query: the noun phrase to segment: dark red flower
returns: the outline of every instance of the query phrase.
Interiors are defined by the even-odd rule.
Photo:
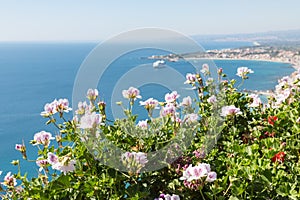
[[[279,120],[278,119],[278,117],[276,116],[269,116],[268,118],[268,122],[270,125],[274,125],[275,121]]]
[[[271,132],[266,131],[268,132],[265,132],[264,134],[259,137],[259,139],[264,139],[270,137],[275,137],[275,132],[269,133]]]
[[[273,156],[272,161],[273,162],[284,162],[284,158],[286,154],[283,152],[279,152]]]

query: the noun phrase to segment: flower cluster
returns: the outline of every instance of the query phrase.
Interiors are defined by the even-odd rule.
[[[60,171],[65,174],[69,173],[67,172],[72,172],[76,169],[75,168],[76,161],[73,159],[68,155],[63,156],[59,157],[53,153],[49,152],[48,155],[48,157],[46,161],[43,161],[44,164],[48,163],[52,165],[52,169]]]
[[[131,173],[139,173],[142,168],[148,163],[147,154],[142,152],[126,152],[121,155],[121,159],[124,166],[128,168]]]
[[[184,84],[195,84],[196,80],[197,82],[197,78],[196,74],[187,73],[186,76],[186,82],[185,80]]]
[[[14,177],[15,176],[10,173],[12,172],[8,172],[4,178],[4,182],[2,182],[2,184],[8,187],[13,187],[17,185],[16,178]]]
[[[228,116],[233,116],[237,115],[242,114],[242,113],[239,108],[237,108],[233,105],[229,105],[231,106],[226,106],[222,107],[221,114],[221,116],[225,117]]]
[[[205,182],[212,182],[216,180],[217,179],[217,175],[216,172],[212,171],[211,170],[210,165],[205,163],[201,163],[196,166],[192,166],[192,164],[189,165],[183,172],[183,174],[181,178],[180,176],[180,180],[183,180],[186,187],[196,190]]]
[[[262,102],[259,96],[260,95],[255,94],[252,94],[248,96],[251,98],[251,105],[250,103],[249,107],[254,107],[252,108],[257,107],[258,107],[262,105]]]
[[[87,98],[92,102],[94,102],[97,98],[99,94],[98,90],[96,89],[88,89],[87,94]]]
[[[181,96],[176,92],[178,91],[174,91],[170,93],[167,93],[165,96],[165,100],[167,104],[172,104],[176,102],[176,100]]]
[[[53,102],[45,104],[43,113],[42,111],[41,114],[41,116],[45,117],[49,117],[57,113],[57,112],[60,113],[60,117],[64,111],[65,112],[67,113],[72,110],[69,106],[69,101],[66,99],[62,99],[56,100],[56,98]]]
[[[127,90],[123,90],[122,93],[124,98],[131,100],[136,100],[138,98],[143,98],[140,96],[140,92],[137,88],[131,87]]]
[[[98,125],[102,123],[102,115],[100,114],[98,114],[94,112],[90,113],[87,113],[80,118],[79,128],[83,129],[87,129],[96,128],[97,126]]]
[[[216,172],[211,171],[210,165],[205,163],[201,163],[196,166],[193,167],[192,164],[187,168],[183,171],[183,176],[179,179],[181,180],[185,180],[189,182],[192,182],[193,180],[197,180],[201,179],[205,177],[207,182],[212,182],[216,180],[217,176]]]
[[[155,198],[154,200],[180,200],[180,197],[178,195],[172,194],[173,195],[165,194],[161,194],[160,193],[159,198]]]
[[[142,129],[147,129],[148,128],[148,124],[147,120],[142,120],[138,122],[137,126],[141,128]]]
[[[276,100],[276,101],[273,106],[278,106],[287,100],[290,96],[295,95],[296,92],[299,91],[300,85],[300,70],[297,70],[299,71],[295,71],[291,76],[286,76],[281,79],[278,81],[278,85],[275,88],[275,92],[274,97]],[[291,102],[286,102],[289,103]]]
[[[152,113],[154,109],[158,109],[159,108],[158,106],[159,102],[156,99],[150,98],[148,100],[144,101],[140,101],[140,105],[143,106],[144,106],[144,107],[147,111],[149,116],[151,117],[152,115]]]
[[[42,132],[39,132],[34,135],[34,139],[30,142],[34,145],[42,145],[46,147],[48,147],[50,143],[50,140],[54,140],[56,138],[52,137],[52,134],[51,133],[44,131],[40,131]]]
[[[209,75],[210,74],[209,65],[207,64],[203,64],[202,67],[203,68],[199,71],[205,75]]]
[[[248,78],[247,75],[251,73],[253,73],[255,72],[247,67],[239,67],[237,70],[237,71],[236,75],[242,78],[243,79],[247,79]]]

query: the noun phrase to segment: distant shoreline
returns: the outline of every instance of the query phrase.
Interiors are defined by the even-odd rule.
[[[265,62],[270,62],[277,63],[290,64],[295,70],[299,70],[300,69],[300,65],[296,65],[292,63],[288,62],[280,61],[271,60],[261,59],[255,59],[239,58],[204,58],[194,57],[191,57],[187,58],[183,58],[186,60],[233,60],[240,61],[238,60],[243,61],[255,61],[260,62],[258,61]]]

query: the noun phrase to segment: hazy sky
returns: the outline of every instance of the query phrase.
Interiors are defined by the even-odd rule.
[[[101,40],[106,39],[121,32],[137,28],[146,27],[156,27],[172,29],[188,35],[203,34],[239,33],[260,32],[274,30],[281,30],[300,29],[300,0],[184,0],[110,0],[30,0],[0,0],[0,41],[12,41],[21,40],[25,41],[38,40]]]

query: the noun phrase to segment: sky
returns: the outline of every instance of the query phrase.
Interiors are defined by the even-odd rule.
[[[0,0],[0,41],[93,41],[104,40],[123,32],[138,28],[151,27],[165,28],[177,31],[187,35],[200,35],[240,33],[250,33],[281,30],[289,30],[300,29],[300,11],[300,0],[190,0],[110,0],[28,0],[24,1],[14,0]]]

